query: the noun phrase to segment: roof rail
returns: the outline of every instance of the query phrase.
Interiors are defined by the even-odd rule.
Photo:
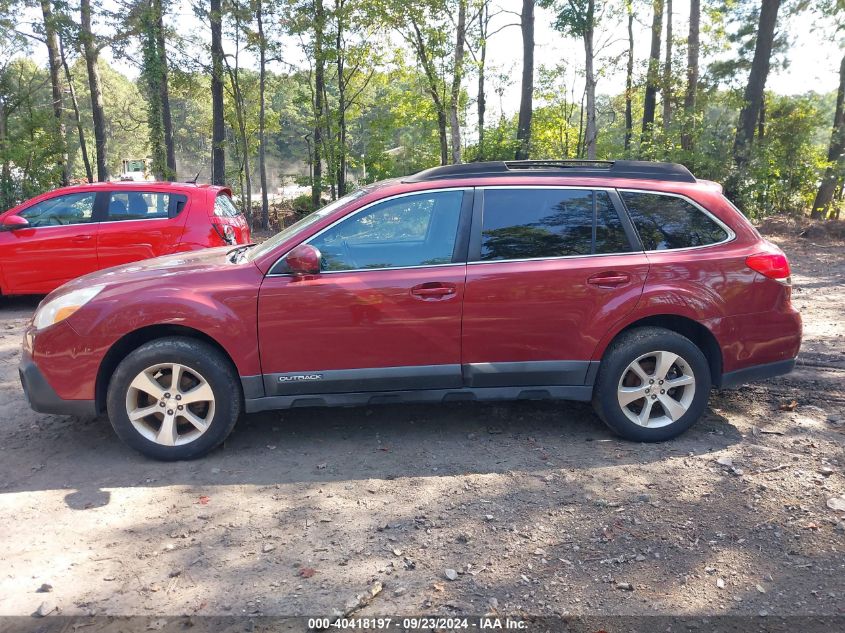
[[[509,176],[526,176],[577,177],[601,177],[658,180],[682,182],[696,182],[696,177],[684,166],[676,163],[624,160],[525,160],[521,161],[501,161],[468,163],[430,168],[404,178],[403,182],[420,182],[488,176],[492,177]]]

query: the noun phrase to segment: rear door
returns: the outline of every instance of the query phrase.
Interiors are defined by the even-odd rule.
[[[37,294],[49,292],[67,281],[97,270],[98,264],[96,248],[98,228],[94,212],[97,194],[94,190],[58,195],[36,203],[17,213],[29,221],[30,227],[0,233],[0,264],[6,284],[5,291],[11,294]]]
[[[480,192],[481,206],[474,215],[464,303],[462,342],[464,378],[468,386],[481,387],[528,385],[583,385],[589,373],[591,356],[601,336],[615,323],[633,309],[641,296],[649,265],[614,190],[561,187],[487,187]]]
[[[175,252],[182,236],[187,215],[188,196],[181,193],[124,189],[109,191],[102,212],[102,220],[98,236],[97,249],[100,268],[106,268]]]

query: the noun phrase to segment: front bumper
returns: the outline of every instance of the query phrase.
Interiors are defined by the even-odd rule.
[[[23,351],[19,368],[19,374],[24,393],[31,408],[37,412],[43,413],[75,416],[80,417],[96,417],[96,411],[95,400],[67,400],[60,398],[45,378],[28,353]]]

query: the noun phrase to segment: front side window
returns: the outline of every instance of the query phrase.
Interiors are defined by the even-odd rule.
[[[645,192],[619,192],[643,243],[644,250],[664,250],[704,246],[721,242],[729,238],[726,231],[697,207],[681,197]]]
[[[20,212],[19,215],[29,221],[31,227],[58,226],[88,223],[92,221],[95,197],[95,192],[80,193],[58,196],[38,203]]]
[[[166,218],[170,217],[170,207],[173,196],[167,193],[132,191],[118,191],[110,193],[108,208],[108,221],[115,221]]]
[[[631,250],[629,241],[607,192],[571,189],[489,189],[484,191],[484,201],[481,255],[482,260],[540,259],[557,257],[626,252]]]
[[[447,264],[452,262],[464,191],[457,190],[410,195],[378,203],[341,221],[309,242],[321,251],[323,259],[323,270],[330,271],[389,268]]]

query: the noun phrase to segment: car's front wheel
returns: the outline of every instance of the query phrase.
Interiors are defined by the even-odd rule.
[[[161,460],[177,460],[197,458],[206,454],[225,440],[236,422],[241,409],[240,385],[228,359],[215,348],[201,341],[182,337],[168,337],[147,343],[132,352],[119,364],[110,381],[107,397],[107,408],[110,420],[118,436],[129,446],[150,457]]]
[[[708,362],[701,350],[689,339],[673,331],[656,327],[642,327],[623,333],[611,344],[602,360],[594,390],[593,405],[600,418],[612,429],[627,439],[643,442],[663,441],[675,437],[686,430],[700,418],[706,407],[711,385],[711,380]]]

